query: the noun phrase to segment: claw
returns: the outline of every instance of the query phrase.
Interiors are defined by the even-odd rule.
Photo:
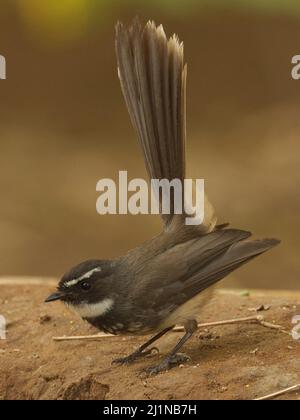
[[[134,362],[138,359],[142,357],[152,356],[153,355],[158,353],[159,351],[156,347],[152,347],[152,348],[142,352],[137,351],[133,353],[128,356],[121,358],[114,359],[111,364],[128,365]]]
[[[173,364],[177,365],[179,364],[186,363],[191,361],[191,359],[187,354],[183,353],[178,353],[171,357],[170,358],[170,363]]]
[[[133,357],[133,355],[129,355],[129,356],[121,358],[119,358],[112,360],[112,364],[127,365],[131,364],[132,363],[136,360],[136,357]]]
[[[192,360],[191,359],[190,357],[183,353],[178,353],[170,357],[165,358],[162,362],[155,366],[149,367],[143,370],[142,372],[146,374],[146,376],[153,376],[159,373],[167,371],[182,363],[185,363]]]
[[[149,367],[143,370],[143,373],[145,373],[147,377],[148,376],[153,376],[158,374],[159,373],[167,371],[174,367],[170,361],[164,361],[159,364],[158,365]]]

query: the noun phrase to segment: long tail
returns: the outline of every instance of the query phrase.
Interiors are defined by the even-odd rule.
[[[148,22],[143,30],[137,18],[128,30],[121,22],[116,25],[116,51],[119,77],[123,93],[130,116],[142,149],[148,174],[151,179],[184,180],[185,174],[186,115],[186,87],[187,67],[184,63],[183,44],[179,42],[178,38],[175,34],[168,40],[161,25],[157,27],[153,22]],[[206,233],[212,230],[217,222],[213,207],[206,197],[205,208],[205,218],[203,224],[198,228],[200,233]],[[184,216],[174,214],[174,207],[171,206],[171,214],[163,214],[162,217],[166,227],[183,225]]]

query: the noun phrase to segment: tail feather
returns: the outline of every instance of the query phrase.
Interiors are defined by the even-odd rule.
[[[187,68],[184,62],[183,44],[179,42],[178,38],[175,34],[168,40],[161,24],[158,28],[154,22],[148,22],[143,29],[136,18],[129,30],[120,21],[116,27],[116,52],[118,68],[118,73],[122,90],[132,123],[138,135],[139,142],[142,149],[148,174],[151,179],[166,179],[170,181],[174,179],[184,180],[185,176],[186,115],[186,86]],[[205,196],[205,219],[202,225],[198,227],[199,233],[206,233],[212,230],[217,222],[214,209]],[[165,225],[174,229],[183,224],[185,215],[175,215],[173,199],[171,199],[171,214],[161,214]]]
[[[148,22],[144,29],[137,18],[128,30],[120,21],[116,27],[116,51],[119,77],[122,89],[131,119],[137,133],[145,158],[147,170],[150,178],[184,179],[185,173],[185,89],[186,72],[183,59],[183,46],[175,35],[168,40],[161,25],[156,27],[154,22]]]

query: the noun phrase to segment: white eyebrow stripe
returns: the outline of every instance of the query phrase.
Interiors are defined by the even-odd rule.
[[[97,317],[103,315],[107,312],[113,307],[114,303],[113,299],[108,298],[94,304],[83,303],[78,305],[73,305],[69,303],[67,303],[67,305],[77,312],[82,318],[92,318]]]
[[[86,279],[90,278],[95,272],[99,272],[102,270],[101,267],[97,267],[87,272],[83,275],[80,277],[76,279],[74,279],[64,283],[64,284],[66,287],[70,287],[77,284],[78,283],[83,280]]]

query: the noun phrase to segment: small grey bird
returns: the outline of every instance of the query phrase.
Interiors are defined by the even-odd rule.
[[[151,375],[168,369],[182,360],[178,352],[195,331],[203,307],[209,299],[212,286],[232,271],[278,244],[278,239],[249,240],[250,232],[229,228],[225,225],[218,225],[214,210],[206,196],[204,222],[198,226],[185,226],[185,215],[174,214],[174,208],[170,215],[163,214],[164,229],[162,233],[126,254],[114,260],[92,260],[81,263],[64,275],[59,283],[57,292],[47,298],[46,302],[61,300],[78,313],[82,318],[103,331],[114,334],[141,335],[156,334],[128,357],[115,360],[115,362],[127,364],[149,353],[149,346],[177,324],[185,325],[185,334],[171,352],[157,365],[147,370]],[[175,35],[168,40],[162,28],[149,21],[143,29],[136,19],[129,29],[118,23],[116,27],[116,51],[119,77],[128,110],[142,149],[148,174],[151,179],[179,179],[183,181],[185,176],[185,128],[186,114],[185,107],[187,71],[183,56],[183,46]]]

